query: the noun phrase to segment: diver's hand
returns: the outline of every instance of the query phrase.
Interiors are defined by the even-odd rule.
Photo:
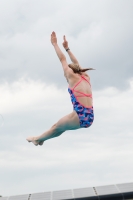
[[[64,42],[62,44],[65,49],[69,48],[68,47],[68,41],[66,39],[65,34],[63,37]]]
[[[56,33],[53,31],[51,35],[51,42],[53,46],[57,44],[57,40]]]

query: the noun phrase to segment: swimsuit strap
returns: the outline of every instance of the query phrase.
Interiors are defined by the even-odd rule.
[[[81,74],[81,78],[78,83],[76,83],[74,87],[72,89],[73,91],[76,86],[77,88],[77,84],[78,86],[83,79],[88,82],[90,86],[91,86],[90,82],[82,75]]]
[[[74,90],[75,86],[76,88],[78,84],[79,85],[82,80],[82,76],[78,83],[76,83],[74,87],[71,89]]]
[[[72,91],[79,93],[80,94],[82,94],[77,96],[77,95],[74,96],[79,97],[84,97],[84,96],[92,98],[92,94],[88,94],[75,90]]]
[[[90,83],[83,75],[81,76],[82,78],[83,79],[88,82],[91,87],[91,84]]]
[[[77,84],[72,88],[73,93],[74,91],[80,94],[81,95],[76,96],[78,95],[74,95],[77,97],[86,97],[84,96],[92,98],[92,94],[86,94],[82,92],[75,90],[75,86],[76,88],[78,84],[79,85],[82,80],[84,80],[89,83],[90,87],[91,86],[90,82],[83,76],[81,76],[81,78]]]

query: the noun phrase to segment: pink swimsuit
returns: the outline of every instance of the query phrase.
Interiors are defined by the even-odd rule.
[[[85,97],[92,98],[92,94],[86,94],[82,92],[75,90],[76,86],[80,84],[83,80],[89,83],[90,86],[90,82],[83,76],[81,76],[81,78],[79,82],[72,88],[68,88],[68,91],[70,94],[71,99],[73,106],[74,109],[78,115],[80,123],[80,127],[84,127],[85,128],[89,127],[93,122],[94,118],[93,106],[90,107],[86,107],[82,105],[82,104],[77,101],[76,97]],[[75,95],[74,92],[79,93],[79,95]]]

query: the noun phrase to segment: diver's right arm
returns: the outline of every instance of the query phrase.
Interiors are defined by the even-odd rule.
[[[71,51],[68,46],[68,41],[67,41],[65,36],[63,36],[64,41],[63,44],[64,49],[67,50],[69,56],[71,60],[74,64],[79,64],[78,61]]]

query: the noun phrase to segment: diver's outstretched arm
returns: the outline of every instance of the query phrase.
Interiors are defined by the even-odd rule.
[[[68,68],[68,64],[65,56],[59,47],[57,43],[57,39],[56,34],[55,32],[52,32],[51,37],[51,42],[54,47],[54,48],[59,59],[62,65],[64,72],[65,76],[67,76],[68,77],[71,73],[71,71],[69,67]]]
[[[57,43],[57,39],[56,34],[55,32],[52,32],[51,37],[51,42],[54,47],[58,57],[61,62],[64,60],[66,60],[66,57],[65,56],[59,47]]]
[[[65,50],[67,50],[69,56],[71,60],[74,64],[79,64],[78,61],[71,51],[68,46],[68,41],[66,39],[65,34],[63,37],[64,42],[62,43]]]

